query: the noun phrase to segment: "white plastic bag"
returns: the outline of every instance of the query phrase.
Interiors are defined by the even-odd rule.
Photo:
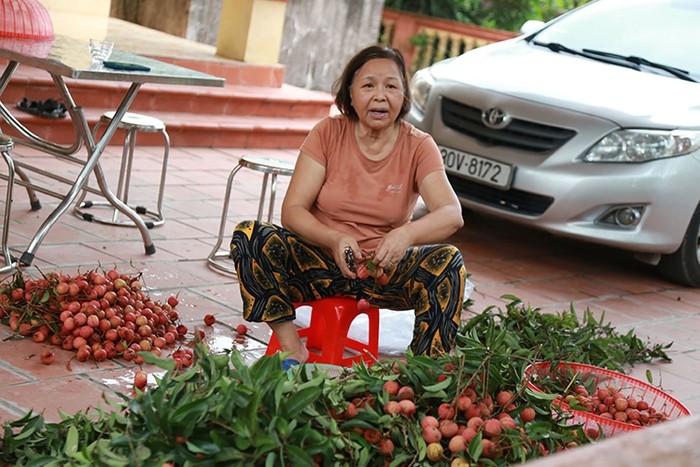
[[[400,355],[404,353],[408,347],[412,338],[414,318],[414,310],[397,311],[385,309],[380,309],[379,342],[379,353],[386,355]],[[355,318],[350,327],[348,335],[352,338],[361,342],[368,343],[369,323],[367,315],[361,314]],[[311,306],[302,306],[297,309],[297,317],[294,323],[302,327],[308,327],[310,323]]]
[[[415,315],[413,310],[396,311],[387,309],[380,309],[379,342],[379,353],[385,355],[402,355],[409,346],[412,339]],[[368,343],[369,324],[367,315],[359,314],[350,326],[349,337],[364,343]],[[307,306],[297,307],[297,317],[294,323],[302,327],[308,327],[310,323],[311,307]],[[468,279],[465,284],[464,300],[467,300],[474,289],[474,285]]]

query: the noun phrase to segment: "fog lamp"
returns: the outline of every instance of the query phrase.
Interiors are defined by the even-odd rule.
[[[632,228],[639,224],[644,210],[644,206],[634,205],[636,206],[619,206],[609,210],[600,218],[600,222],[614,225],[625,228]]]
[[[625,226],[629,226],[636,225],[641,217],[641,212],[639,208],[631,207],[628,207],[617,210],[615,214],[615,220],[618,225]]]

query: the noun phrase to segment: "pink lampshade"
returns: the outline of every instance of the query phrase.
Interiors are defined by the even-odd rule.
[[[37,0],[0,0],[0,37],[20,38],[25,39],[46,40],[54,38],[54,33],[52,21],[48,12],[44,6]]]

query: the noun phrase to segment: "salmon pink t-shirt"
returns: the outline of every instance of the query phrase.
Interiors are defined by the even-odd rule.
[[[410,222],[419,195],[418,188],[425,176],[432,172],[445,169],[438,147],[430,135],[419,130],[407,122],[402,122],[399,135],[393,149],[384,159],[377,161],[370,160],[361,151],[355,137],[355,122],[342,115],[325,117],[311,130],[300,150],[326,168],[325,180],[311,211],[322,223],[354,237],[362,249],[372,253],[384,235],[393,229]]]

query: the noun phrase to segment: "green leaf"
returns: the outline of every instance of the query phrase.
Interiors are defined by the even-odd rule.
[[[51,297],[51,294],[47,289],[42,296],[40,300],[40,304],[41,302],[42,304],[48,302]]]
[[[480,457],[483,450],[483,446],[481,442],[482,436],[482,432],[480,432],[472,439],[467,448],[467,452],[472,460],[478,461]]]
[[[296,446],[290,445],[286,445],[285,450],[288,456],[289,465],[293,465],[295,467],[313,467],[314,465],[313,459],[311,457],[303,448]]]
[[[166,359],[156,356],[154,353],[146,351],[141,351],[137,354],[142,357],[146,363],[155,365],[163,369],[171,371],[175,370],[176,364],[175,359]]]
[[[293,394],[282,406],[282,416],[289,418],[294,418],[303,410],[321,396],[321,389],[317,387],[308,387]]]
[[[358,417],[353,418],[353,419],[343,422],[341,426],[343,431],[347,431],[355,427],[366,429],[372,429],[376,427],[376,423],[371,423]]]
[[[203,415],[208,407],[208,401],[205,399],[196,399],[181,405],[174,410],[171,419],[174,422],[178,423],[186,421],[193,423]]]
[[[560,394],[535,391],[529,388],[527,388],[525,392],[530,397],[534,399],[542,400],[547,401],[551,401],[557,399],[560,395]]]
[[[402,453],[395,456],[390,463],[390,467],[402,467],[410,465],[415,456],[404,453]]]
[[[371,258],[366,262],[366,265],[371,275],[375,275],[376,273],[376,268]]]
[[[511,302],[508,306],[512,306],[523,302],[522,301],[519,297],[509,294],[505,294],[500,297],[500,298],[506,300],[511,300]]]
[[[68,456],[71,457],[76,453],[77,453],[79,448],[78,444],[79,434],[77,428],[74,426],[70,426],[67,433],[63,452]]]
[[[443,390],[449,387],[452,382],[452,376],[447,376],[446,379],[438,383],[432,385],[426,386],[423,387],[424,390],[428,392],[435,392]]]
[[[111,467],[119,467],[129,464],[128,456],[119,454],[113,450],[109,440],[107,439],[101,439],[90,445],[95,448],[92,457],[95,459],[99,459],[99,464]]]
[[[279,381],[275,388],[274,397],[274,405],[276,410],[279,410],[282,400],[283,396],[288,393],[291,392],[294,386],[293,382],[285,379]]]
[[[201,453],[207,455],[213,455],[219,452],[220,448],[214,443],[206,441],[193,441],[187,440],[186,445],[189,450],[194,453]]]
[[[239,432],[234,438],[234,443],[237,448],[242,451],[247,451],[252,446],[252,442],[248,434]]]
[[[298,392],[299,391],[306,389],[310,387],[317,387],[321,386],[326,378],[326,376],[324,375],[320,375],[304,383],[300,384],[297,388]]]
[[[435,399],[444,400],[448,398],[447,393],[444,391],[438,391],[436,392],[425,392],[420,396],[424,399]]]
[[[14,436],[14,441],[22,441],[28,439],[35,434],[36,430],[36,426],[26,426],[26,427],[22,429],[22,431]]]
[[[36,457],[33,457],[31,461],[27,463],[25,467],[65,467],[66,464],[64,460],[55,459],[53,456],[40,456]]]

